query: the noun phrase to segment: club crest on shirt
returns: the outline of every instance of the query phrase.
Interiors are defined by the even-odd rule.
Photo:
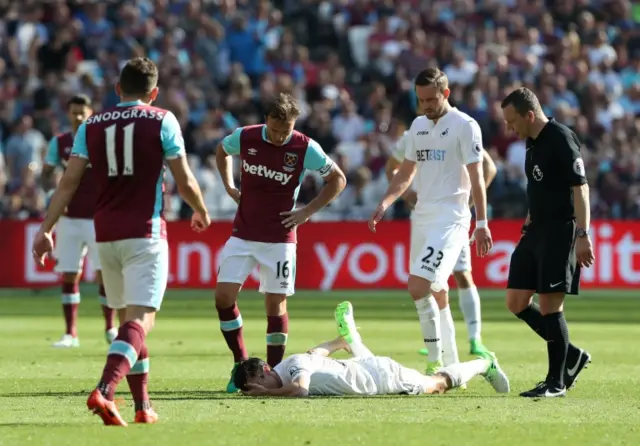
[[[292,172],[294,171],[298,161],[298,155],[295,153],[290,152],[286,152],[284,156],[284,164],[283,169],[287,172]]]
[[[67,147],[64,149],[64,153],[66,154],[69,154],[71,151],[71,147]]]
[[[295,366],[290,366],[292,367],[289,367],[287,371],[288,371],[289,375],[293,378],[298,374],[300,373],[300,369],[299,368]]]
[[[290,167],[295,167],[298,161],[298,155],[295,153],[290,152],[286,152],[284,156],[284,160],[285,166]]]
[[[480,145],[481,144],[476,144],[474,148],[477,153],[481,153],[482,149]]]
[[[449,132],[449,128],[446,129],[442,132],[440,133],[440,137],[443,138],[447,136]]]
[[[538,165],[535,165],[533,169],[532,174],[533,178],[537,181],[541,181],[543,178],[543,173],[539,167]]]

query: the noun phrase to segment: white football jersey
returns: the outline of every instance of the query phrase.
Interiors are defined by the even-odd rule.
[[[305,375],[310,378],[309,395],[372,395],[377,393],[377,386],[372,375],[362,366],[352,360],[338,360],[319,355],[303,354],[293,354],[272,369],[280,376],[284,385],[290,384],[294,379]]]
[[[483,158],[482,136],[478,123],[468,115],[453,107],[449,112],[439,119],[436,125],[424,115],[414,119],[409,132],[404,159],[417,163],[417,171],[414,181],[418,197],[417,204],[412,217],[422,221],[456,223],[469,227],[471,216],[469,201],[471,186],[466,165],[482,162]]]

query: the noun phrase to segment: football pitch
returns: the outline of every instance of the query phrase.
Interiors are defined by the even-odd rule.
[[[605,291],[584,293],[580,298],[570,298],[566,311],[572,341],[590,351],[594,360],[566,399],[529,401],[516,396],[546,376],[546,344],[505,310],[502,291],[483,291],[483,340],[496,354],[511,380],[512,394],[500,397],[481,377],[470,382],[467,391],[457,390],[441,396],[396,396],[365,398],[254,399],[223,393],[231,366],[231,357],[220,333],[211,291],[170,291],[148,342],[151,359],[150,391],[152,402],[161,417],[157,425],[132,425],[127,428],[106,427],[86,410],[85,399],[100,377],[107,348],[103,334],[103,323],[94,287],[84,287],[79,322],[80,349],[56,350],[50,346],[62,333],[63,324],[58,290],[48,290],[35,295],[29,291],[0,290],[0,445],[113,445],[125,442],[132,445],[262,445],[434,445],[539,445],[546,441],[570,445],[640,445],[640,301],[635,293]],[[407,295],[397,291],[335,292],[300,292],[290,300],[289,354],[301,352],[336,335],[333,310],[338,302],[351,299],[364,341],[378,355],[391,356],[402,364],[422,370],[426,361],[416,353],[422,345],[415,309]],[[240,302],[249,354],[264,357],[266,323],[262,298],[255,292],[243,292]],[[466,330],[453,291],[452,300],[461,360],[469,360]],[[134,413],[125,381],[117,394],[126,400],[120,411],[129,422]]]

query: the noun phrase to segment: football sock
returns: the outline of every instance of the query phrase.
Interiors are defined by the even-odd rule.
[[[442,361],[442,349],[441,332],[439,310],[435,298],[431,295],[419,299],[414,302],[417,310],[420,325],[425,345],[428,350],[428,362]]]
[[[454,322],[451,313],[450,306],[448,305],[444,308],[439,310],[440,314],[440,322],[442,339],[443,363],[445,366],[458,363],[459,359],[456,341],[456,338]]]
[[[532,302],[526,309],[515,315],[520,319],[527,323],[533,331],[546,341],[547,341],[546,325],[544,319],[544,317],[541,313],[538,304]],[[579,348],[570,343],[568,345],[568,355],[573,358],[578,356]],[[566,328],[566,322],[563,315],[562,319]]]
[[[449,365],[440,369],[439,373],[445,374],[451,378],[452,383],[452,387],[459,387],[468,382],[475,377],[484,373],[486,373],[491,364],[491,362],[485,359],[477,359],[471,361]]]
[[[467,289],[459,289],[459,305],[464,317],[468,332],[469,340],[479,340],[481,336],[481,307],[479,294],[477,289],[475,286]]]
[[[244,344],[243,333],[243,320],[237,305],[234,302],[234,305],[228,308],[220,308],[216,306],[220,322],[220,328],[226,342],[234,357],[234,362],[238,363],[249,358]]]
[[[77,338],[77,327],[78,309],[81,298],[78,283],[62,283],[62,305],[66,328],[64,333]]]
[[[148,392],[147,388],[148,384],[148,377],[150,366],[147,346],[143,344],[136,362],[130,370],[126,377],[132,396],[134,402],[135,410],[147,410],[150,406]]]
[[[563,312],[557,312],[543,316],[546,329],[549,367],[547,378],[547,382],[558,385],[560,387],[564,387],[564,372],[565,368],[569,343],[569,338],[567,325]]]
[[[120,326],[118,335],[110,346],[107,356],[107,361],[100,381],[97,387],[104,397],[109,400],[113,400],[117,384],[127,375],[138,359],[146,336],[143,327],[134,321],[130,321]]]
[[[267,331],[266,335],[267,353],[267,362],[270,367],[274,367],[282,361],[286,347],[288,335],[288,314],[286,313],[279,316],[267,316]]]
[[[103,285],[100,285],[99,290],[99,299],[101,306],[105,323],[105,332],[113,328],[114,324],[115,310],[108,307],[107,302],[105,289]]]
[[[362,341],[358,336],[352,340],[354,341],[349,345],[353,357],[373,357],[374,355]]]

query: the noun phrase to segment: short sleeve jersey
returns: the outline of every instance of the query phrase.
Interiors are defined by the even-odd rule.
[[[93,219],[94,215],[96,200],[96,193],[91,166],[89,165],[86,170],[76,191],[65,212],[66,218],[89,219]],[[53,137],[49,142],[44,162],[49,166],[66,168],[72,149],[74,137],[70,131]]]
[[[574,218],[573,187],[582,185],[587,183],[585,167],[580,151],[580,142],[574,132],[566,126],[551,118],[535,139],[526,139],[526,151],[525,168],[527,179],[527,192],[529,204],[529,210],[532,223],[541,222],[568,221]]]
[[[166,224],[163,217],[163,204],[165,160],[177,158],[185,154],[183,137],[176,117],[169,111],[136,101],[123,103],[92,116],[80,126],[74,140],[72,155],[90,159],[96,187],[97,200],[94,222],[97,242],[108,242],[140,238],[166,238]]]
[[[277,146],[268,141],[265,125],[240,127],[230,135],[223,139],[222,146],[227,154],[240,156],[241,162],[241,177],[240,181],[241,197],[233,228],[233,236],[246,240],[270,243],[296,243],[296,231],[284,227],[280,213],[294,208],[304,174],[306,170],[316,171],[325,178],[331,171],[334,163],[325,153],[317,142],[295,130],[283,146]]]
[[[424,116],[417,117],[412,123],[406,143],[405,159],[418,163],[414,182],[418,197],[417,204],[413,214],[414,219],[431,222],[458,223],[466,226],[470,225],[471,214],[468,203],[471,190],[471,184],[466,166],[475,163],[481,163],[483,159],[482,135],[478,123],[468,115],[453,108],[435,123]]]

